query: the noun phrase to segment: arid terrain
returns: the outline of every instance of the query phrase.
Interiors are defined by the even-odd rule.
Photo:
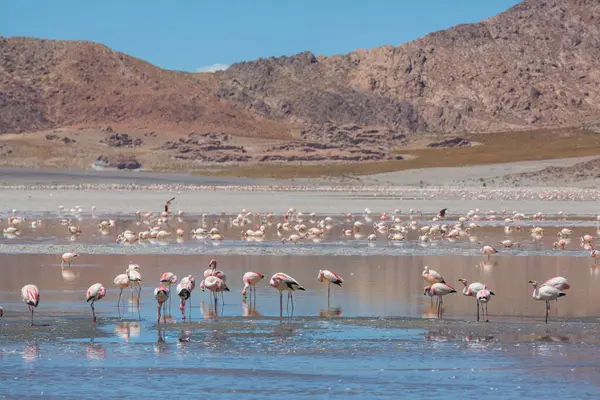
[[[306,52],[291,56],[237,63],[218,73],[189,73],[164,70],[96,43],[15,37],[0,39],[0,166],[69,169],[139,169],[151,171],[188,171],[205,174],[287,178],[332,175],[361,175],[430,167],[444,167],[600,155],[600,136],[596,133],[600,117],[600,75],[596,69],[600,54],[600,3],[594,0],[526,0],[501,14],[478,23],[457,26],[396,47],[390,45],[327,57]],[[581,165],[589,176],[599,176],[600,164]]]

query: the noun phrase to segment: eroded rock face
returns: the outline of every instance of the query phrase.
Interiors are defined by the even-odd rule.
[[[200,133],[192,132],[185,138],[181,138],[175,141],[166,142],[161,148],[163,150],[169,150],[175,153],[174,158],[178,159],[220,163],[231,162],[246,162],[252,159],[246,152],[244,147],[229,144],[230,139],[229,135],[218,133]]]
[[[115,168],[121,170],[133,170],[141,168],[142,165],[132,156],[125,156],[111,157],[100,155],[93,164],[94,167],[107,168]]]

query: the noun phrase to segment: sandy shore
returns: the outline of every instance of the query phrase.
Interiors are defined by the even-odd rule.
[[[515,163],[495,164],[459,167],[417,169],[380,174],[361,178],[365,184],[419,185],[422,183],[426,185],[471,185],[476,184],[480,187],[483,181],[489,186],[494,186],[501,183],[501,179],[504,175],[535,172],[551,166],[558,167],[569,167],[581,162],[592,160],[599,157],[594,156],[590,157],[580,157],[550,160],[526,161]],[[592,187],[598,184],[597,179],[592,182],[588,181],[577,182],[569,185],[576,187]],[[562,182],[549,182],[547,186],[563,186]],[[536,185],[535,181],[521,181],[523,186],[532,184]]]

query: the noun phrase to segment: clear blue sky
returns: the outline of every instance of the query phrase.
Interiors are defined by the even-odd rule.
[[[386,44],[399,45],[433,31],[448,28],[459,23],[476,22],[499,13],[520,2],[516,0],[238,0],[0,0],[0,36],[30,36],[53,39],[89,40],[102,43],[114,49],[143,59],[164,68],[188,71],[214,64],[224,64],[270,56],[289,55],[307,50],[317,54],[329,55],[348,52],[360,48],[370,48]]]

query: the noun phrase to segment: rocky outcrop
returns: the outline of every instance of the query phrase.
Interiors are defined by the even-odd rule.
[[[471,144],[470,140],[463,138],[457,137],[449,138],[449,139],[438,142],[431,143],[426,146],[432,148],[450,148],[463,147],[470,146]]]
[[[113,133],[106,138],[99,141],[102,143],[104,143],[111,147],[128,147],[130,148],[135,147],[139,147],[143,145],[143,140],[138,138],[134,139],[130,137],[127,133]]]
[[[94,162],[92,166],[96,168],[115,168],[121,170],[133,170],[141,168],[142,165],[132,156],[124,156],[112,157],[100,155]]]

